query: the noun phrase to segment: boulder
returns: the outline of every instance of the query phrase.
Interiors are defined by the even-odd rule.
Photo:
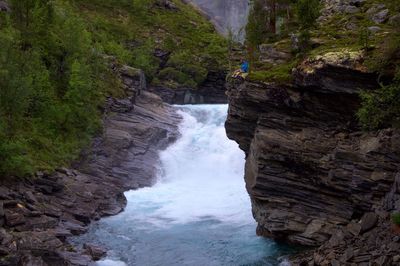
[[[379,24],[383,23],[387,21],[389,17],[389,9],[385,9],[381,11],[380,11],[372,16],[371,19],[374,22],[378,24]]]
[[[85,249],[85,253],[91,256],[93,260],[97,261],[104,257],[106,254],[107,253],[106,250],[98,246],[91,244],[84,244],[83,247]]]
[[[366,232],[375,227],[378,221],[378,218],[376,214],[372,212],[368,212],[370,213],[365,213],[360,222],[361,228],[360,232],[362,233]]]

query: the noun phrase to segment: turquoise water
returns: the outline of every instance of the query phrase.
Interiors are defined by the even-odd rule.
[[[73,241],[80,243],[94,243],[109,249],[107,258],[97,264],[102,266],[137,265],[143,266],[170,265],[218,266],[227,265],[278,265],[291,250],[270,240],[255,236],[256,225],[252,217],[250,201],[243,181],[244,155],[235,142],[227,139],[224,127],[227,111],[227,105],[199,105],[193,106],[177,107],[183,118],[180,128],[181,138],[160,154],[158,181],[153,187],[126,192],[128,204],[124,212],[116,216],[103,219],[92,225],[88,233]]]

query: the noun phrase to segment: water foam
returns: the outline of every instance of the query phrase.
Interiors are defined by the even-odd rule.
[[[287,254],[287,250],[270,240],[255,236],[256,225],[252,217],[250,200],[245,188],[243,177],[244,167],[244,155],[235,142],[227,140],[224,125],[228,106],[223,105],[180,106],[180,113],[183,118],[180,128],[181,138],[160,154],[160,172],[157,183],[152,187],[127,192],[128,205],[124,212],[116,216],[104,219],[91,227],[88,234],[81,236],[81,243],[94,243],[109,248],[107,259],[97,265],[108,266],[138,265],[144,266],[185,265],[191,266],[204,265],[226,266],[239,265],[278,265],[280,256]]]
[[[222,222],[243,223],[253,222],[249,208],[250,204],[248,195],[244,191],[243,171],[244,161],[244,155],[235,142],[228,140],[223,125],[226,117],[227,107],[223,105],[218,106],[184,107],[184,111],[179,111],[183,118],[180,128],[181,138],[173,145],[160,154],[163,171],[160,175],[160,180],[155,186],[137,191],[131,191],[126,193],[128,200],[135,203],[128,207],[127,212],[134,214],[133,220],[144,220],[159,226],[178,223],[185,223],[207,219],[215,219]],[[145,208],[146,212],[139,216],[137,210]]]

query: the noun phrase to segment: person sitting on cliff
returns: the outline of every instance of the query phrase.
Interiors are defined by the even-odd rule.
[[[249,63],[245,60],[241,63],[240,69],[235,70],[232,75],[232,78],[239,78],[244,80],[248,75],[249,67]]]

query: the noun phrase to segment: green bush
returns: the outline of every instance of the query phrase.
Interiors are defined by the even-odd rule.
[[[187,82],[189,80],[194,81],[187,84],[184,85],[190,85],[194,87],[201,84],[207,77],[208,71],[205,67],[205,65],[198,61],[201,60],[194,61],[192,57],[189,53],[185,51],[185,52],[174,53],[167,62],[167,66],[169,66],[169,68],[173,68],[180,72],[184,74],[186,78],[184,82]],[[183,84],[182,82],[176,79],[171,78],[179,83]],[[160,71],[160,75],[165,72]]]
[[[180,84],[189,86],[190,87],[196,87],[196,82],[191,79],[190,75],[189,75],[171,67],[168,67],[160,71],[159,76],[162,80],[165,80],[174,81]]]
[[[381,84],[380,88],[374,91],[363,91],[359,94],[362,100],[362,107],[358,110],[357,115],[364,128],[369,129],[377,129],[385,127],[400,127],[400,61],[400,34],[399,29],[395,29],[392,35],[384,41],[379,49],[368,59],[368,64],[371,70],[374,70],[387,78],[390,77],[394,77],[390,83]]]
[[[392,221],[394,224],[400,226],[400,214],[399,212],[395,212],[397,213],[394,213],[391,215]]]
[[[362,107],[358,110],[357,115],[360,121],[366,129],[375,129],[392,126],[396,127],[400,127],[400,82],[396,82],[390,85],[384,86],[375,91],[365,91],[361,92],[360,96],[362,100]]]

